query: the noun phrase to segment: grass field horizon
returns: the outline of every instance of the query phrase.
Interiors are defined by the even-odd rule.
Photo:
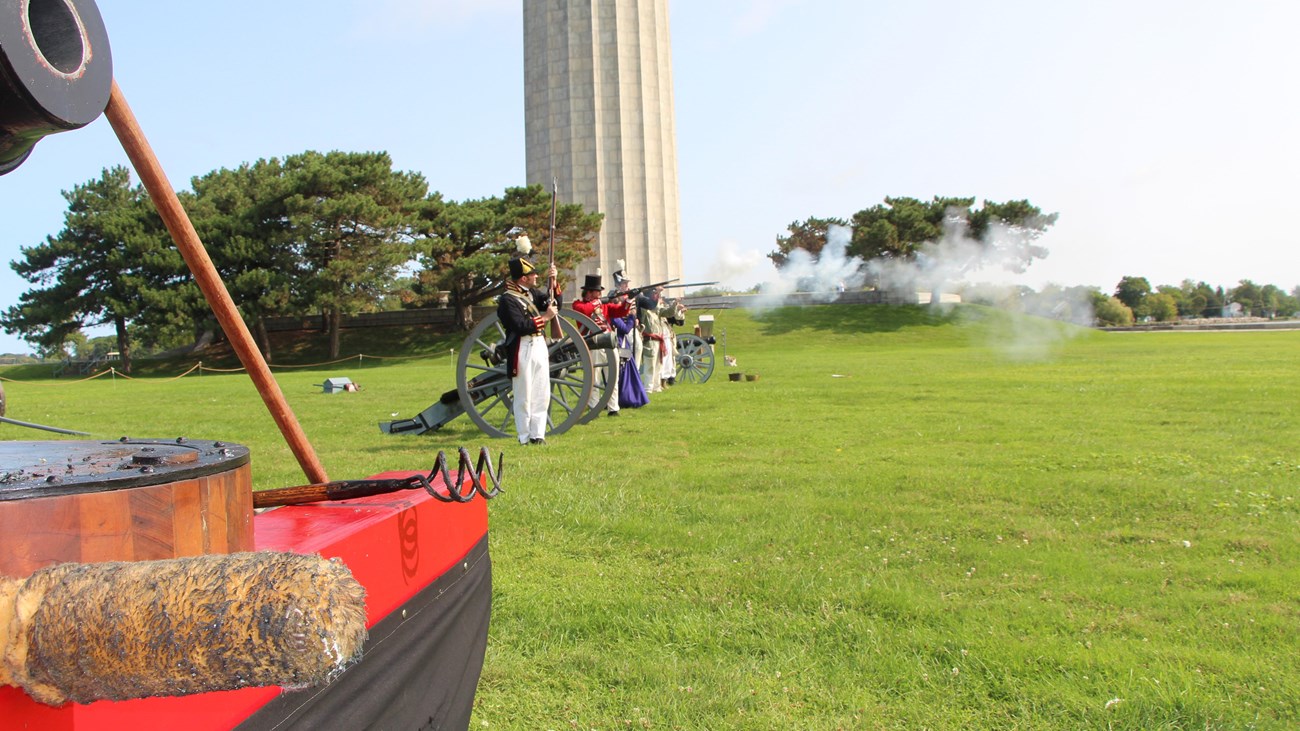
[[[333,479],[428,467],[436,450],[485,445],[506,455],[505,493],[489,506],[494,582],[492,627],[471,728],[550,729],[1126,728],[1130,729],[1293,728],[1300,724],[1300,663],[1295,662],[1300,614],[1300,504],[1298,332],[1103,333],[969,305],[939,312],[915,307],[821,306],[760,312],[716,311],[718,367],[708,384],[675,386],[644,408],[575,428],[538,449],[486,438],[464,417],[429,436],[383,435],[376,422],[416,414],[454,384],[453,338],[410,344],[422,357],[277,371],[277,379]],[[82,429],[101,437],[186,437],[237,441],[252,449],[255,488],[280,487],[305,481],[245,375],[239,374],[63,382],[37,378],[30,366],[0,369],[8,397],[11,418]],[[333,375],[347,375],[363,387],[358,394],[323,395],[314,384]],[[730,382],[721,359],[723,345],[755,381]],[[5,439],[39,440],[51,436],[0,424]]]

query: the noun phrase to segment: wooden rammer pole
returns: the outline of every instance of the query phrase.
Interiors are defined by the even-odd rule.
[[[114,79],[105,114],[178,248],[237,355],[253,381],[260,395],[308,479],[317,483],[330,482],[328,477],[259,350],[174,191]]]

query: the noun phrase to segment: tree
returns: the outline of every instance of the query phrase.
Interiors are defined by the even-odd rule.
[[[132,184],[126,167],[105,169],[100,177],[63,194],[69,205],[62,232],[38,246],[22,249],[22,259],[12,262],[10,267],[27,281],[39,286],[22,294],[18,304],[7,309],[0,317],[0,324],[9,334],[17,334],[47,352],[57,350],[70,335],[85,326],[113,324],[124,373],[131,373],[132,339],[128,325],[140,315],[157,280],[152,271],[168,254],[165,250],[166,237],[161,223],[141,186]]]
[[[522,232],[528,235],[534,246],[533,260],[542,268],[549,259],[549,225],[552,194],[540,185],[507,188],[503,196],[436,205],[428,238],[421,242],[419,261],[423,269],[418,276],[425,287],[450,290],[459,326],[465,329],[472,327],[472,306],[503,292],[508,259],[516,253],[513,237]],[[580,204],[557,205],[556,220],[555,263],[561,272],[572,268],[593,255],[591,244],[600,228],[603,214],[586,212]]]
[[[941,198],[936,196],[931,202],[925,202],[909,197],[886,198],[883,203],[857,212],[850,218],[855,232],[848,252],[865,260],[880,259],[915,259],[918,247],[926,242],[937,241],[942,235],[944,223],[950,209],[967,209],[974,204],[974,198]]]
[[[1265,307],[1260,287],[1247,278],[1239,281],[1238,286],[1232,289],[1229,294],[1230,301],[1239,303],[1246,314],[1259,316]]]
[[[290,314],[295,311],[294,288],[304,269],[301,248],[293,237],[285,203],[293,191],[283,165],[277,158],[242,165],[235,170],[221,169],[192,180],[193,193],[188,207],[195,226],[242,317],[253,333],[267,362],[272,362],[273,356],[265,324],[267,317]],[[206,305],[199,296],[194,322],[214,326]],[[197,287],[186,281],[186,289],[197,293]]]
[[[1199,291],[1197,283],[1189,279],[1184,279],[1177,287],[1166,285],[1157,287],[1158,292],[1170,295],[1175,301],[1179,316],[1185,318],[1202,317],[1207,306],[1207,297]]]
[[[1003,202],[985,201],[979,209],[974,208],[975,198],[937,197],[925,202],[910,197],[886,198],[884,203],[856,212],[852,218],[854,234],[849,253],[864,259],[895,258],[914,260],[942,241],[956,237],[962,243],[975,245],[960,253],[972,260],[959,263],[955,270],[959,272],[987,264],[995,264],[1021,271],[1036,259],[1046,256],[1047,251],[1033,243],[1056,222],[1059,214],[1045,214],[1026,200]]]
[[[1198,313],[1193,308],[1189,292],[1180,286],[1166,285],[1160,285],[1155,288],[1157,293],[1168,296],[1174,304],[1176,311],[1176,315],[1181,317],[1194,316]]]
[[[428,226],[420,214],[428,189],[422,175],[394,171],[388,153],[307,152],[287,157],[282,165],[288,192],[284,200],[285,233],[300,251],[303,265],[294,275],[293,289],[306,305],[322,312],[329,340],[329,357],[338,358],[342,317],[375,308],[401,267],[415,258],[414,243]]]
[[[1282,317],[1295,317],[1300,311],[1300,293],[1298,288],[1290,293],[1282,292],[1279,298],[1278,315]]]
[[[987,201],[975,210],[975,198],[935,197],[930,202],[908,197],[886,198],[883,203],[856,212],[850,220],[853,232],[846,256],[860,258],[879,273],[888,262],[898,262],[907,267],[908,280],[923,279],[938,294],[947,281],[984,266],[995,265],[1014,271],[1024,271],[1034,260],[1047,256],[1047,250],[1034,242],[1056,222],[1058,214],[1045,214],[1026,200],[1002,202]],[[817,259],[826,241],[829,226],[842,223],[842,218],[811,218],[790,225],[788,236],[777,237],[777,250],[767,255],[779,269],[787,265],[792,250],[801,248]]]
[[[987,266],[998,266],[1010,271],[1022,272],[1035,260],[1045,257],[1049,251],[1035,243],[1057,220],[1058,214],[1045,214],[1026,200],[999,202],[987,201],[976,210],[974,198],[936,197],[927,203],[911,198],[886,198],[884,203],[854,214],[854,237],[848,253],[868,260],[900,260],[912,265],[911,273],[922,283],[928,283],[932,291],[932,302],[937,303],[946,282]]]
[[[116,339],[110,336],[102,336],[83,340],[77,344],[74,352],[78,360],[88,361],[104,357],[114,350],[116,346]]]
[[[1147,296],[1144,301],[1144,306],[1148,315],[1159,322],[1166,322],[1176,320],[1178,316],[1178,307],[1173,297],[1164,293],[1154,293]]]
[[[1134,323],[1134,315],[1130,308],[1116,297],[1104,295],[1098,292],[1099,298],[1093,302],[1094,315],[1099,326],[1128,326]]]
[[[1143,277],[1125,276],[1119,282],[1114,293],[1116,298],[1132,311],[1135,316],[1140,318],[1146,314],[1143,304],[1147,296],[1151,294],[1152,289],[1147,279]]]
[[[1190,310],[1189,314],[1202,317],[1215,317],[1219,316],[1225,303],[1221,288],[1217,290],[1203,281],[1197,282],[1190,280],[1184,280],[1180,287],[1186,292]]]
[[[792,251],[799,249],[803,250],[815,257],[819,256],[827,241],[830,227],[835,225],[846,226],[847,224],[843,219],[835,218],[826,219],[810,218],[805,221],[791,223],[788,228],[789,235],[777,237],[777,250],[766,255],[778,269],[784,268]]]
[[[43,360],[62,360],[70,358],[75,358],[84,350],[89,339],[85,333],[78,329],[68,334],[63,342],[45,347],[38,348],[38,355]]]
[[[1285,292],[1273,284],[1268,284],[1261,287],[1260,294],[1260,306],[1259,316],[1271,318],[1276,317],[1283,308],[1287,296]]]

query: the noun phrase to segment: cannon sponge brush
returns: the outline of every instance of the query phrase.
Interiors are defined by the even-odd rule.
[[[19,686],[38,701],[52,705],[195,693],[270,685],[305,687],[329,681],[360,655],[366,634],[364,590],[342,562],[293,553],[255,552],[150,561],[58,565],[44,569],[25,579],[0,579],[0,683]]]

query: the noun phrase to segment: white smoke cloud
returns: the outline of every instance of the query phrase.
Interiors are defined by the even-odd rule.
[[[1093,324],[1094,317],[1087,287],[1064,289],[1050,284],[1038,292],[1014,282],[1034,258],[1043,258],[1048,252],[1035,244],[1035,231],[996,223],[990,226],[982,241],[971,237],[965,217],[954,212],[946,218],[940,239],[920,245],[915,260],[883,259],[868,261],[846,255],[853,231],[843,226],[830,226],[826,245],[818,258],[799,248],[793,251],[775,281],[766,283],[751,308],[763,311],[785,304],[793,293],[808,293],[815,302],[835,301],[841,290],[858,290],[865,285],[907,295],[917,292],[924,303],[926,296],[952,292],[960,294],[965,302],[985,304],[1014,313],[1018,316],[990,318],[980,331],[988,334],[987,346],[1016,361],[1048,358],[1058,347]],[[971,274],[996,272],[1004,283],[969,285],[966,280]]]
[[[986,320],[985,327],[980,330],[984,335],[983,345],[996,351],[1008,359],[1020,361],[1042,360],[1054,356],[1061,346],[1093,325],[1094,316],[1088,287],[1063,288],[1049,283],[1039,291],[1010,284],[981,283],[963,288],[961,294],[964,302],[991,306],[1015,314]]]
[[[741,249],[738,243],[733,240],[723,240],[720,244],[716,258],[708,269],[709,278],[721,282],[725,285],[731,282],[752,277],[757,269],[766,261],[766,257],[761,252],[751,249]]]
[[[982,241],[971,237],[966,217],[954,211],[945,217],[942,236],[939,240],[920,244],[914,260],[880,259],[868,263],[869,280],[880,289],[909,292],[941,293],[970,275],[995,268],[1022,274],[1034,256],[1043,257],[1047,251],[1034,245],[1033,232],[1028,229],[1006,225],[996,222],[990,225]]]
[[[808,293],[815,302],[833,302],[842,291],[860,289],[865,281],[862,258],[847,256],[847,250],[852,234],[852,229],[844,226],[833,225],[828,228],[827,243],[817,257],[802,249],[795,249],[788,255],[786,263],[778,272],[778,278],[774,281],[764,283],[762,290],[751,307],[759,310],[768,309],[782,305],[792,293],[799,292]]]
[[[1032,292],[1021,298],[1021,311],[1028,315],[1067,323],[1082,327],[1089,327],[1094,324],[1095,318],[1091,300],[1086,287],[1075,287],[1064,289],[1055,285],[1048,285],[1038,292]]]
[[[1047,256],[1047,251],[1035,244],[1035,230],[994,222],[980,241],[971,237],[966,217],[954,212],[946,216],[941,239],[920,245],[915,260],[874,260],[868,264],[868,280],[880,289],[908,292],[929,293],[933,303],[936,295],[946,291],[960,293],[964,302],[986,304],[1026,316],[997,318],[986,323],[987,345],[1010,359],[1033,360],[1049,357],[1061,344],[1083,331],[1070,325],[1089,327],[1094,322],[1091,301],[1085,288],[1064,289],[1050,285],[1037,292],[1017,284],[1014,275],[1023,274],[1033,259]],[[1000,284],[968,285],[967,277],[983,273],[1005,280]]]

